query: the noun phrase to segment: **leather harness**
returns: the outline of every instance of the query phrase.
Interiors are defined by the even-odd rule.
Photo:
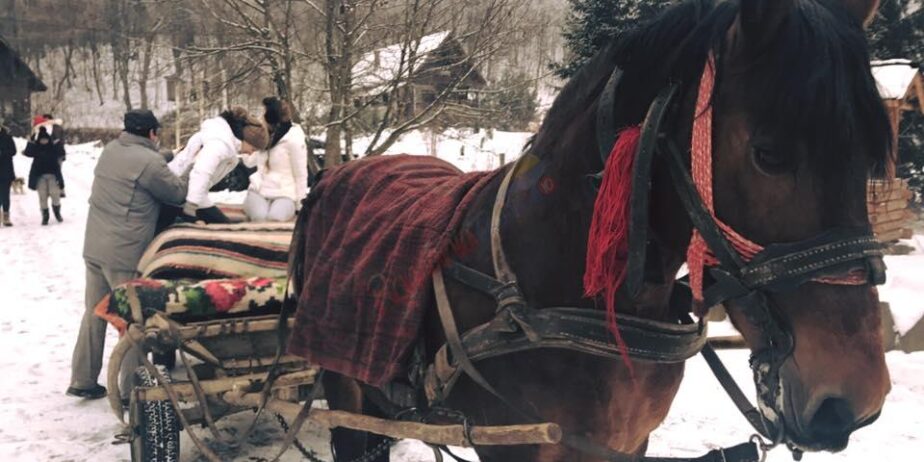
[[[779,368],[793,350],[793,337],[767,299],[769,293],[792,290],[808,282],[817,282],[849,274],[864,273],[868,284],[882,284],[886,278],[881,246],[868,229],[834,229],[814,238],[795,243],[770,245],[746,264],[730,244],[703,203],[688,170],[682,150],[661,129],[681,85],[674,83],[664,88],[653,101],[644,121],[632,179],[628,264],[622,289],[630,297],[638,296],[644,284],[648,234],[649,193],[654,155],[666,156],[672,180],[689,219],[719,263],[709,271],[714,281],[704,292],[704,306],[708,307],[728,302],[759,330],[761,337],[750,361],[758,391],[758,408],[750,403],[707,342],[706,325],[683,314],[677,322],[662,322],[621,314],[616,321],[627,346],[629,357],[635,360],[662,363],[679,363],[701,352],[718,380],[753,427],[769,444],[759,438],[731,448],[715,450],[697,459],[643,457],[619,452],[566,432],[562,443],[576,450],[613,462],[700,461],[758,461],[762,452],[786,442],[796,457],[802,453],[789,442],[783,422]],[[528,421],[542,421],[520,404],[498,392],[476,369],[475,362],[506,354],[541,348],[565,349],[611,359],[620,357],[602,310],[570,307],[533,307],[525,300],[503,250],[499,225],[508,189],[517,167],[516,163],[507,173],[498,191],[491,219],[491,250],[495,276],[490,276],[454,261],[433,271],[433,282],[439,315],[447,341],[426,371],[425,388],[430,404],[443,402],[463,373]],[[460,335],[445,287],[444,276],[493,297],[498,305],[493,319]],[[622,72],[617,68],[611,75],[603,91],[597,117],[598,144],[604,163],[616,139],[615,99]],[[677,280],[671,302],[677,313],[688,313],[692,302],[688,287]]]

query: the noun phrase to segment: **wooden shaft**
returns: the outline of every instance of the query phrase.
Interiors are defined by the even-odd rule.
[[[236,389],[251,389],[255,384],[265,382],[266,372],[235,377],[228,377],[210,380],[200,380],[201,387],[205,395],[216,395]],[[309,369],[279,376],[274,382],[273,389],[278,389],[314,383],[317,372],[315,369]],[[158,401],[167,400],[168,396],[163,387],[158,386],[138,388],[138,396],[140,401]],[[175,393],[182,399],[189,399],[195,397],[193,386],[190,382],[172,383]]]
[[[320,409],[312,409],[308,419],[327,428],[345,428],[377,434],[399,439],[415,439],[437,445],[447,445],[461,447],[470,447],[463,425],[439,425],[387,420],[349,412]],[[560,427],[554,423],[500,426],[474,426],[470,428],[471,442],[477,446],[551,444],[558,444],[563,436]],[[233,392],[223,395],[224,400],[230,404],[253,407],[259,405],[261,396],[257,393],[239,394]],[[266,404],[269,410],[291,417],[297,414],[301,408],[301,404],[272,399]]]
[[[741,335],[732,335],[728,336],[724,336],[710,337],[708,340],[709,344],[715,349],[743,349],[748,347],[744,339]]]

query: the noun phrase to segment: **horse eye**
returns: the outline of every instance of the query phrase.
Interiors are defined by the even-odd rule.
[[[752,146],[751,148],[753,161],[760,170],[767,174],[774,175],[786,173],[792,170],[791,165],[790,158],[777,152],[770,148],[759,146]]]

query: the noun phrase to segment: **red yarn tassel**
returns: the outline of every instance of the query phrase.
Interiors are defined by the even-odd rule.
[[[615,303],[616,293],[624,280],[628,253],[628,239],[630,203],[634,160],[638,145],[641,131],[640,126],[625,128],[620,133],[604,168],[602,183],[595,202],[593,216],[588,239],[584,283],[585,295],[589,297],[603,296],[606,304],[607,322],[619,348],[624,362],[632,375],[632,365],[628,355],[628,349],[618,330]]]

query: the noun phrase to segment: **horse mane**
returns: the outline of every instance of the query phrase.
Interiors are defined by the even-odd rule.
[[[836,171],[846,166],[843,156],[855,151],[857,145],[865,146],[871,169],[881,172],[891,152],[891,129],[869,66],[870,57],[862,24],[845,9],[840,0],[796,0],[790,17],[783,25],[778,36],[745,71],[752,87],[744,104],[769,125],[779,128],[783,134],[801,134],[811,161],[823,171]],[[625,72],[619,87],[633,89],[617,96],[616,112],[619,128],[640,123],[656,93],[670,81],[696,85],[710,51],[715,52],[720,69],[727,35],[738,14],[738,1],[687,0],[672,7],[647,24],[615,38],[570,79],[554,102],[536,137],[535,147],[545,147],[596,100],[614,67],[618,65]],[[549,155],[549,149],[535,149],[537,156]]]

